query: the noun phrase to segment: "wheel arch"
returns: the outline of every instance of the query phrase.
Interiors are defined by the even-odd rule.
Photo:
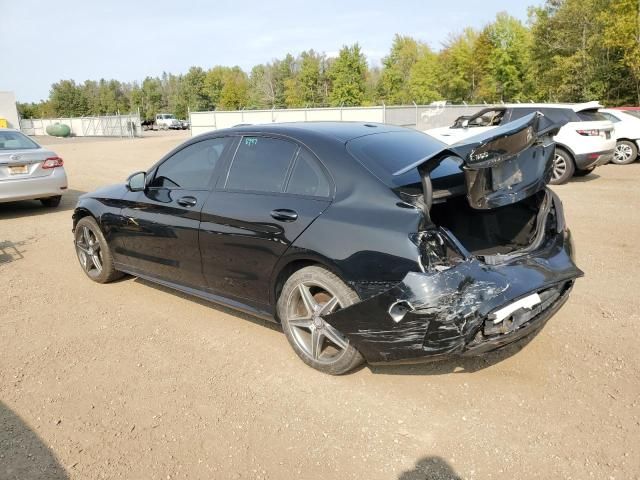
[[[556,149],[558,149],[562,150],[570,156],[575,166],[575,160],[576,156],[572,149],[567,146],[564,144],[560,143],[556,143]]]
[[[81,219],[85,217],[90,216],[99,223],[96,217],[88,208],[84,207],[77,207],[74,211],[73,216],[72,214],[73,224],[72,231],[75,231],[77,224]]]
[[[280,320],[277,315],[277,309],[276,307],[278,299],[284,285],[289,277],[297,271],[309,266],[318,266],[326,269],[336,275],[344,282],[348,284],[339,268],[330,260],[317,255],[292,255],[287,257],[283,257],[275,267],[271,276],[270,301],[274,308],[274,317],[279,324]]]

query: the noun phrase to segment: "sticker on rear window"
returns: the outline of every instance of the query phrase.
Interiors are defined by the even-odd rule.
[[[253,146],[257,145],[258,141],[259,140],[255,137],[245,137],[245,145],[249,146]]]

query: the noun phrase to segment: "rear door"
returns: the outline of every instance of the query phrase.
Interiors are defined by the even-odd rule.
[[[136,272],[174,283],[202,289],[204,282],[202,274],[198,235],[202,208],[210,194],[216,171],[227,148],[232,142],[232,137],[219,137],[190,144],[171,155],[151,172],[147,187],[144,191],[127,193],[123,199],[123,208],[121,212],[124,224],[122,231],[127,262]]]
[[[229,298],[246,299],[268,305],[270,277],[277,261],[294,241],[329,204],[333,190],[328,173],[319,160],[307,149],[288,139],[257,135],[249,135],[238,138],[235,154],[227,171],[218,181],[218,185],[203,207],[200,235],[200,244],[204,276],[210,291]]]

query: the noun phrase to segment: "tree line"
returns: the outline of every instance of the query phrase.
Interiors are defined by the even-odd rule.
[[[412,37],[397,34],[380,66],[370,66],[359,44],[344,46],[335,57],[311,50],[254,66],[248,74],[239,67],[215,66],[207,70],[195,65],[183,74],[164,73],[158,77],[147,77],[141,82],[123,82],[113,79],[77,83],[73,80],[62,80],[52,85],[49,98],[38,103],[18,103],[21,117],[58,117],[126,113],[139,110],[144,118],[153,118],[157,112],[170,112],[183,119],[190,111],[339,106],[426,104],[438,100],[447,100],[456,103],[528,102],[532,101],[573,102],[599,100],[609,105],[640,104],[640,0],[547,0],[543,6],[530,8],[527,23],[502,12],[482,29],[467,28],[450,36],[439,51]]]

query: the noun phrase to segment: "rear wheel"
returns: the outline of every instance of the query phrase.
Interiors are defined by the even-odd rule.
[[[108,283],[124,275],[113,267],[113,259],[107,242],[103,235],[101,230],[93,217],[87,216],[79,220],[75,229],[75,246],[77,255],[81,266],[88,277],[99,283]]]
[[[51,196],[53,197],[49,197],[40,199],[40,203],[41,202],[43,206],[51,208],[58,207],[61,201],[61,196]]]
[[[563,150],[556,148],[553,162],[552,175],[550,183],[554,185],[558,185],[566,183],[573,175],[575,170],[575,165],[573,160],[569,154]]]
[[[637,146],[632,141],[621,140],[617,142],[612,160],[611,161],[616,164],[620,165],[624,165],[629,164],[635,161],[637,157],[638,153]]]
[[[358,302],[359,296],[335,275],[322,267],[310,266],[297,271],[286,281],[278,301],[277,308],[279,317],[288,340],[295,352],[306,364],[322,372],[334,375],[345,374],[364,362],[363,357],[339,331],[324,321],[323,317]]]

